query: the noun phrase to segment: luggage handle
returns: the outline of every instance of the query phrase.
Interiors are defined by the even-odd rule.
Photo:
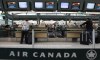
[[[87,40],[87,36],[88,32],[86,30],[86,42]]]

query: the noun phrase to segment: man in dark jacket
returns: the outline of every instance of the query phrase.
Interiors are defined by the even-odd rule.
[[[82,27],[84,25],[86,25],[86,30],[88,31],[92,31],[93,29],[93,21],[92,23],[91,19],[87,18],[87,21],[80,25]]]
[[[92,23],[91,19],[87,18],[87,21],[80,25],[82,27],[84,24],[86,26],[86,30],[89,34],[89,38],[91,41],[92,43],[92,37],[93,25],[93,21]]]

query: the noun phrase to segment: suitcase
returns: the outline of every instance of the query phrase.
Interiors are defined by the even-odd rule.
[[[89,36],[87,32],[86,30],[86,32],[82,32],[80,35],[80,44],[89,45],[90,40],[89,42]]]
[[[97,36],[95,39],[95,43],[100,43],[100,36]]]
[[[96,32],[94,33],[96,34],[95,37],[95,43],[100,43],[100,27],[98,27]]]
[[[97,33],[100,37],[100,27],[98,27],[97,29]]]

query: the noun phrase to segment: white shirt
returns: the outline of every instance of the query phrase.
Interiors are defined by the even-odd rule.
[[[30,25],[28,21],[26,21],[22,23],[22,30],[29,30],[29,27]]]

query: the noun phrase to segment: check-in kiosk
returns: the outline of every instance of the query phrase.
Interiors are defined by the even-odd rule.
[[[90,15],[92,16],[67,16],[67,14],[54,14],[56,15],[52,14],[54,15],[50,14],[52,15],[48,14],[42,14],[44,15],[40,14],[39,15],[39,16],[35,18],[31,16],[27,16],[27,18],[32,19],[38,19],[36,18],[40,19],[37,21],[42,20],[43,21],[41,24],[41,21],[39,25],[38,23],[33,29],[34,29],[34,37],[35,39],[36,37],[37,41],[41,41],[39,39],[43,39],[45,41],[49,41],[51,37],[52,38],[56,41],[59,41],[56,39],[65,38],[66,42],[70,37],[72,40],[73,41],[77,41],[78,38],[80,38],[80,34],[83,29],[84,31],[84,28],[80,28],[80,24],[81,24],[87,20],[84,19],[89,18],[91,18],[93,21],[93,23],[98,25],[99,21],[98,22],[99,17],[97,16],[92,15],[94,16]],[[22,29],[21,28],[17,28],[16,35],[16,37],[20,37],[21,35],[21,31],[18,31]],[[60,25],[56,23],[60,21],[60,22],[64,21],[65,23],[64,27],[65,27],[63,31],[62,29],[63,25]],[[54,21],[55,21],[53,24],[49,24],[44,21],[47,21],[47,19],[50,23],[52,19]],[[53,28],[54,26],[54,30],[50,29],[49,28],[50,25],[52,25]],[[20,19],[24,19],[24,17],[20,17]],[[14,19],[18,18],[16,17],[18,16],[14,17]],[[52,36],[50,36],[51,33]],[[50,31],[51,30],[53,31]],[[62,35],[63,34],[65,35]]]

